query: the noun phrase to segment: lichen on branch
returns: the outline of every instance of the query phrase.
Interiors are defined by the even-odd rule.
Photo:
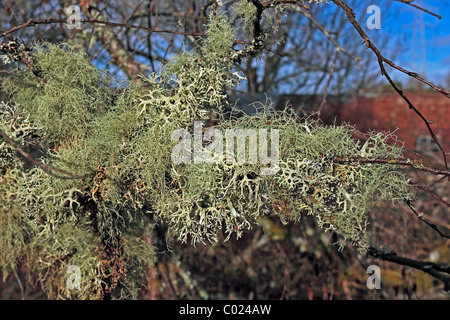
[[[48,174],[39,167],[25,163],[10,144],[0,139],[0,245],[0,267],[4,278],[21,263],[30,267],[34,279],[45,281],[45,290],[52,298],[135,298],[146,269],[152,266],[156,258],[151,237],[155,223],[166,223],[173,238],[192,243],[217,241],[221,231],[229,238],[261,225],[261,220],[268,216],[277,216],[285,223],[300,220],[302,215],[313,215],[322,229],[335,231],[340,237],[340,245],[347,241],[365,252],[370,244],[367,226],[371,211],[380,203],[398,202],[412,197],[407,188],[409,181],[398,165],[360,162],[336,163],[335,158],[402,159],[402,148],[393,134],[371,133],[364,145],[353,138],[356,129],[350,125],[326,126],[311,118],[300,118],[291,112],[273,112],[270,101],[261,102],[261,113],[236,118],[220,116],[213,129],[225,133],[229,130],[255,130],[259,132],[279,132],[278,169],[274,174],[261,174],[267,163],[212,162],[208,163],[173,163],[171,155],[177,142],[172,139],[172,133],[181,128],[192,135],[194,121],[200,121],[209,130],[211,112],[221,113],[227,104],[227,92],[244,79],[236,70],[234,62],[238,53],[234,48],[235,30],[226,14],[218,9],[210,18],[199,51],[177,54],[159,73],[141,77],[141,82],[126,83],[113,90],[115,82],[91,64],[86,55],[70,44],[35,43],[33,56],[46,82],[39,82],[28,69],[16,69],[13,76],[2,79],[2,85],[13,101],[0,104],[0,129],[41,162],[66,171],[83,175],[83,179],[64,180]],[[68,267],[72,265],[80,266],[81,290],[67,288]],[[236,18],[250,21],[243,10]],[[245,144],[246,150],[251,148],[249,139]]]

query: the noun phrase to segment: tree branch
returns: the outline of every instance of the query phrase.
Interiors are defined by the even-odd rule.
[[[115,27],[138,29],[144,30],[157,33],[168,33],[181,35],[202,36],[206,36],[206,33],[192,32],[186,32],[170,30],[164,30],[157,28],[152,28],[136,25],[132,25],[124,23],[117,23],[108,21],[104,21],[93,19],[83,19],[79,22],[85,23],[105,25]],[[68,19],[61,19],[49,18],[47,19],[39,20],[35,20],[31,19],[28,21],[0,33],[0,38],[24,28],[42,24],[66,23]]]
[[[428,10],[424,8],[419,6],[412,3],[415,0],[394,0],[396,1],[407,4],[415,8],[425,12],[438,18],[439,19],[443,18],[439,15]]]
[[[419,219],[426,224],[431,228],[437,232],[442,238],[445,238],[450,239],[450,236],[445,234],[440,231],[436,225],[429,222],[421,216],[423,215],[419,213],[418,213],[411,204],[409,200],[406,200],[406,202],[408,206]]]
[[[335,71],[336,65],[340,50],[337,47],[336,50],[333,61],[332,66],[330,70],[328,78],[324,91],[323,97],[321,103],[318,108],[317,110],[319,117],[327,101],[328,92],[329,88],[333,75]]]
[[[426,192],[431,196],[448,207],[450,208],[450,203],[449,203],[440,197],[432,191],[428,187],[420,185],[411,181],[410,180],[410,185],[422,190]]]
[[[438,264],[430,262],[421,261],[399,256],[392,252],[386,252],[371,246],[368,250],[368,255],[383,260],[395,263],[401,265],[411,267],[429,274],[435,278],[443,282],[445,291],[450,291],[450,277],[444,274],[445,273],[450,274],[450,266],[443,264]]]
[[[299,3],[299,7],[295,7],[295,10],[301,13],[311,21],[327,38],[331,41],[338,51],[341,51],[358,64],[361,59],[362,61],[362,57],[357,57],[353,55],[344,48],[338,44],[338,42],[331,36],[329,31],[314,18],[309,11],[303,9],[301,8]]]
[[[358,32],[364,41],[367,47],[371,49],[377,56],[379,61],[387,64],[393,68],[398,70],[426,84],[447,97],[450,98],[450,91],[439,87],[433,84],[425,79],[421,77],[416,73],[405,69],[397,65],[393,62],[383,56],[376,46],[372,43],[367,35],[363,30],[355,18],[356,15],[350,7],[345,4],[342,0],[332,0],[335,4],[342,8],[346,13],[347,17],[350,22]],[[385,75],[386,71],[382,70],[382,74]]]
[[[27,47],[24,43],[17,39],[12,40],[6,43],[4,42],[0,43],[0,50],[9,56],[13,58],[14,61],[22,61],[33,73],[41,82],[45,83],[45,79],[43,78],[41,70],[37,67],[35,62],[34,57],[31,53],[31,49]]]

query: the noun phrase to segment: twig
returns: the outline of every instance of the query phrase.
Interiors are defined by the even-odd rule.
[[[340,49],[336,48],[335,54],[331,70],[330,69],[329,75],[325,89],[324,88],[324,93],[321,104],[317,110],[320,117],[320,114],[327,101],[328,92],[331,81],[335,70],[338,57]]]
[[[442,177],[441,177],[430,184],[429,187],[430,188],[434,187],[435,185],[443,181],[444,179],[445,181],[445,176],[444,176]]]
[[[443,282],[445,291],[450,291],[450,277],[442,273],[446,273],[450,274],[450,266],[442,264],[438,264],[431,262],[421,261],[399,256],[392,252],[386,252],[371,246],[368,250],[368,255],[372,256],[379,259],[395,263],[401,265],[411,267],[429,274],[435,278]]]
[[[25,300],[24,289],[21,281],[20,278],[17,273],[15,269],[13,272],[20,289],[21,295],[21,299],[24,300]]]
[[[423,11],[440,19],[443,17],[439,15],[428,10],[424,8],[419,6],[412,3],[415,0],[396,0],[396,1],[407,4],[415,8]]]
[[[350,7],[345,4],[342,0],[332,0],[335,4],[342,8],[346,13],[347,17],[350,22],[358,32],[363,39],[367,47],[371,49],[377,56],[380,61],[386,63],[393,68],[398,70],[426,84],[434,89],[439,92],[450,98],[450,91],[439,87],[435,85],[423,78],[418,75],[417,73],[409,71],[397,65],[393,62],[383,56],[376,46],[372,43],[367,35],[363,30],[355,18],[356,15]],[[386,71],[383,72],[383,76]]]
[[[135,7],[129,16],[124,19],[123,23],[128,23],[128,22],[135,14],[140,7],[144,2],[145,1],[141,0]],[[149,17],[151,16],[151,11],[149,10],[148,9]],[[151,0],[149,4],[150,6],[151,4]]]
[[[437,232],[442,238],[445,238],[450,239],[450,236],[445,234],[440,231],[436,225],[429,222],[425,219],[422,216],[422,215],[417,212],[411,204],[409,200],[406,200],[406,203],[408,206],[419,219],[426,224],[431,228]]]
[[[439,201],[445,205],[450,208],[450,203],[447,202],[440,197],[432,191],[428,187],[424,186],[418,184],[413,182],[414,181],[410,181],[409,184],[413,186],[426,192],[434,198]]]
[[[158,268],[164,280],[167,286],[167,283],[170,289],[171,289],[172,293],[176,298],[178,301],[180,298],[180,297],[176,290],[174,285],[171,279],[170,280],[170,276],[168,276],[166,272],[170,272],[170,271],[169,267],[166,268],[164,263],[161,263],[162,266],[163,264],[163,269],[165,270],[161,270],[161,268]]]
[[[360,157],[348,158],[350,157],[337,157],[332,160],[338,163],[347,163],[352,162],[367,163],[371,163],[388,164],[395,165],[410,166],[415,168],[418,170],[438,175],[450,176],[450,170],[441,170],[433,168],[426,167],[422,165],[420,160],[414,160],[392,159],[371,159]]]
[[[35,57],[30,53],[31,49],[27,47],[24,43],[17,39],[12,40],[6,43],[4,42],[0,43],[0,51],[4,52],[9,56],[15,61],[22,61],[33,73],[39,80],[45,83],[45,79],[43,78],[41,70],[37,66],[36,68]]]
[[[450,224],[448,223],[447,223],[441,219],[428,215],[424,213],[422,213],[422,217],[423,217],[430,222],[432,222],[439,226],[441,226],[446,229],[449,230],[450,230]]]
[[[301,13],[306,17],[324,34],[333,44],[336,47],[337,51],[341,51],[353,60],[358,64],[361,59],[362,61],[362,57],[357,57],[353,55],[347,50],[341,46],[339,44],[330,34],[330,32],[313,17],[312,17],[311,13],[307,11],[302,9],[302,7],[295,7],[295,10]]]
[[[104,21],[93,19],[83,19],[79,22],[84,23],[97,24],[110,26],[134,29],[139,29],[157,33],[167,33],[183,35],[200,36],[206,36],[206,33],[188,32],[177,31],[171,30],[164,30],[157,28],[150,28],[142,26],[136,25],[132,25],[124,23],[117,23],[108,21]],[[0,38],[24,28],[42,24],[66,23],[68,19],[61,19],[49,18],[47,19],[39,20],[35,20],[31,19],[26,22],[11,28],[1,33],[0,34]]]

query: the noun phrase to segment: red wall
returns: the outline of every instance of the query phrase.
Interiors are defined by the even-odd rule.
[[[344,103],[340,107],[335,109],[336,113],[329,109],[330,115],[334,113],[336,118],[340,121],[346,121],[356,125],[360,131],[366,132],[370,129],[375,130],[387,130],[392,131],[398,128],[397,135],[401,140],[405,141],[405,147],[412,149],[416,149],[416,140],[419,135],[430,135],[425,123],[414,111],[409,109],[408,105],[404,99],[395,93],[385,93],[376,96],[368,97],[357,97]],[[408,98],[427,120],[435,121],[430,125],[433,131],[440,139],[440,143],[446,152],[450,152],[450,99],[438,93],[430,93],[404,93]]]

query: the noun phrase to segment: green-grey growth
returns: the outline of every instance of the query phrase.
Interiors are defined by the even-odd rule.
[[[216,129],[278,129],[280,133],[279,170],[275,175],[259,175],[262,164],[215,163],[211,164],[173,164],[170,153],[177,142],[171,139],[172,132],[181,128],[192,130],[194,120],[203,120],[206,127],[211,112],[220,112],[227,103],[227,92],[244,78],[233,68],[236,52],[233,48],[235,32],[226,15],[219,11],[209,17],[207,35],[198,51],[182,53],[171,60],[160,73],[143,77],[139,83],[128,83],[115,90],[113,80],[92,65],[86,54],[69,44],[36,43],[33,54],[46,82],[38,81],[28,69],[16,69],[13,76],[2,79],[2,86],[13,100],[0,104],[0,128],[23,149],[45,164],[77,174],[89,174],[85,179],[62,179],[49,175],[40,168],[26,163],[5,140],[0,139],[0,268],[4,279],[20,264],[28,266],[35,281],[42,280],[49,297],[66,299],[121,298],[136,298],[147,267],[152,267],[156,258],[151,239],[154,223],[166,223],[174,239],[192,243],[217,241],[219,232],[224,231],[227,238],[258,226],[264,217],[277,216],[284,222],[299,221],[302,215],[313,215],[322,229],[335,231],[340,237],[340,243],[348,241],[364,253],[369,244],[367,226],[370,213],[378,203],[403,201],[410,198],[407,178],[398,166],[355,162],[337,163],[335,157],[397,159],[402,157],[402,148],[390,145],[389,140],[396,139],[392,134],[371,133],[363,145],[353,138],[356,129],[350,125],[326,126],[311,117],[301,118],[289,111],[272,112],[270,102],[263,102],[262,112],[252,116],[219,118]],[[81,273],[81,289],[69,289],[66,283],[70,275],[66,271],[70,265],[79,265]]]

